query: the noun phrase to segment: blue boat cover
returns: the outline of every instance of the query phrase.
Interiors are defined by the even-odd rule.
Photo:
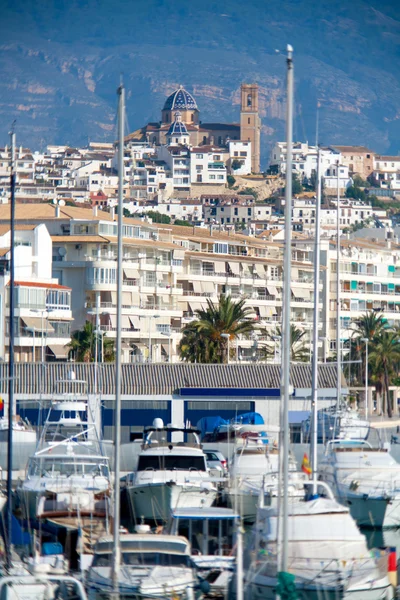
[[[46,542],[42,544],[42,555],[47,556],[63,554],[63,549],[62,545],[58,542]]]
[[[208,417],[204,417],[197,422],[196,426],[201,432],[201,437],[203,437],[208,433],[213,433],[219,426],[228,424],[228,421],[219,416],[210,416]]]
[[[245,413],[237,416],[236,418],[232,419],[231,418],[231,423],[245,424],[258,425],[262,425],[264,424],[264,420],[262,416],[258,413],[254,412],[248,412],[250,413]]]

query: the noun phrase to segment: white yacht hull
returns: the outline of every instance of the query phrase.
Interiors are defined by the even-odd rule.
[[[144,519],[163,520],[168,520],[172,510],[179,508],[193,508],[210,507],[216,499],[217,493],[216,489],[209,489],[202,487],[201,483],[197,484],[190,483],[186,484],[181,484],[173,482],[166,483],[158,483],[142,485],[136,485],[128,488],[128,493],[134,517],[139,521],[142,516]]]
[[[195,580],[190,570],[155,566],[151,568],[130,568],[122,565],[119,574],[119,592],[118,597],[122,599],[126,598],[130,600],[146,600],[152,598],[175,598],[181,600],[195,600]],[[90,573],[87,587],[89,600],[102,600],[113,592],[113,585],[110,568],[93,568]]]
[[[299,600],[332,600],[392,600],[394,597],[392,588],[386,577],[365,585],[359,584],[345,589],[337,585],[318,587],[312,581],[308,582],[296,581],[296,588]],[[277,580],[275,577],[257,576],[251,581],[245,581],[246,598],[249,600],[276,600],[276,592]]]

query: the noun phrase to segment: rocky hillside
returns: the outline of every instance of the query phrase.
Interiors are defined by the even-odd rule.
[[[285,58],[275,52],[289,42],[295,47],[296,102],[295,138],[315,141],[316,106],[319,102],[320,140],[325,143],[352,143],[368,145],[380,152],[397,154],[400,147],[400,76],[397,68],[400,43],[400,4],[385,0],[340,0],[334,6],[326,0],[283,0],[279,2],[249,0],[245,5],[237,0],[194,0],[188,4],[163,0],[116,0],[112,3],[99,0],[44,0],[33,5],[20,0],[3,0],[0,45],[0,144],[6,143],[9,126],[17,118],[18,143],[37,148],[50,143],[84,144],[89,140],[113,140],[115,135],[116,89],[122,72],[127,91],[127,113],[130,131],[150,120],[157,120],[166,95],[181,83],[194,93],[204,121],[238,121],[240,87],[241,81],[258,82],[263,127],[262,152],[264,164],[271,144],[284,135],[285,93]]]

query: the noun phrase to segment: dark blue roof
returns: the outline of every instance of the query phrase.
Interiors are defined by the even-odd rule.
[[[186,110],[197,109],[197,105],[196,102],[191,94],[187,92],[184,88],[180,87],[171,94],[167,99],[164,105],[164,110]]]
[[[175,120],[171,125],[168,131],[167,135],[170,136],[179,136],[188,135],[188,132],[185,123]]]

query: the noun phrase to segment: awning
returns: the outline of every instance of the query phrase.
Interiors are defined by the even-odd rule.
[[[199,302],[194,302],[190,301],[189,304],[192,311],[193,312],[195,312],[197,310],[201,310],[203,307],[201,303]]]
[[[295,267],[292,267],[291,272],[291,279],[293,280],[297,280],[299,277],[299,269]]]
[[[239,275],[240,273],[240,264],[239,262],[235,262],[229,261],[229,266],[232,273]]]
[[[193,281],[192,284],[193,284],[193,288],[195,293],[202,294],[203,292],[202,282],[197,281]]]
[[[182,260],[184,259],[185,255],[185,250],[178,249],[174,249],[173,252],[173,259]]]
[[[298,287],[296,288],[292,288],[292,291],[295,297],[298,298],[310,299],[311,291],[311,290],[305,287]]]
[[[255,267],[255,271],[261,278],[265,278],[266,274],[265,271],[264,266],[260,264],[256,264]]]
[[[131,323],[129,317],[126,315],[121,315],[121,325],[122,329],[131,329]]]
[[[214,269],[216,273],[224,273],[226,272],[226,268],[225,261],[214,261]]]
[[[267,287],[269,295],[276,296],[278,295],[278,292],[276,287],[272,285],[268,284],[267,283]]]
[[[258,310],[259,308],[259,313],[260,317],[266,317],[268,316],[267,311],[267,307],[263,305],[257,306]]]
[[[68,355],[71,348],[70,348],[66,346],[54,344],[47,344],[47,348],[51,351],[56,359],[65,359]]]
[[[48,321],[46,318],[36,317],[21,317],[22,321],[25,323],[26,329],[29,329],[35,333],[37,332],[50,333],[54,332],[54,328]]]
[[[186,301],[178,301],[177,306],[178,310],[180,310],[184,312],[188,311],[188,302]]]
[[[132,306],[134,306],[139,307],[140,303],[140,293],[138,292],[131,292],[132,298]]]
[[[117,292],[113,291],[110,292],[111,296],[111,301],[113,305],[116,305],[117,303]]]
[[[168,345],[164,344],[161,344],[161,347],[164,352],[168,357],[169,355],[169,349]]]
[[[132,305],[132,297],[131,292],[127,292],[123,291],[122,294],[122,305],[131,307],[130,306]]]
[[[113,314],[110,314],[109,317],[111,324],[112,327],[115,328],[117,327],[117,316]]]
[[[129,316],[129,319],[131,324],[134,329],[140,329],[140,317],[138,316]]]
[[[206,281],[201,283],[203,292],[210,293],[214,294],[215,288],[214,283],[210,281]]]
[[[156,271],[156,277],[157,281],[159,281],[163,280],[164,277],[164,273],[160,271]]]
[[[136,343],[132,344],[134,350],[136,349],[141,352],[142,355],[147,356],[148,354],[148,348],[145,344],[138,342],[134,342]]]
[[[124,267],[123,269],[124,277],[127,279],[139,279],[140,277],[139,271],[136,269],[132,268],[128,268]]]

